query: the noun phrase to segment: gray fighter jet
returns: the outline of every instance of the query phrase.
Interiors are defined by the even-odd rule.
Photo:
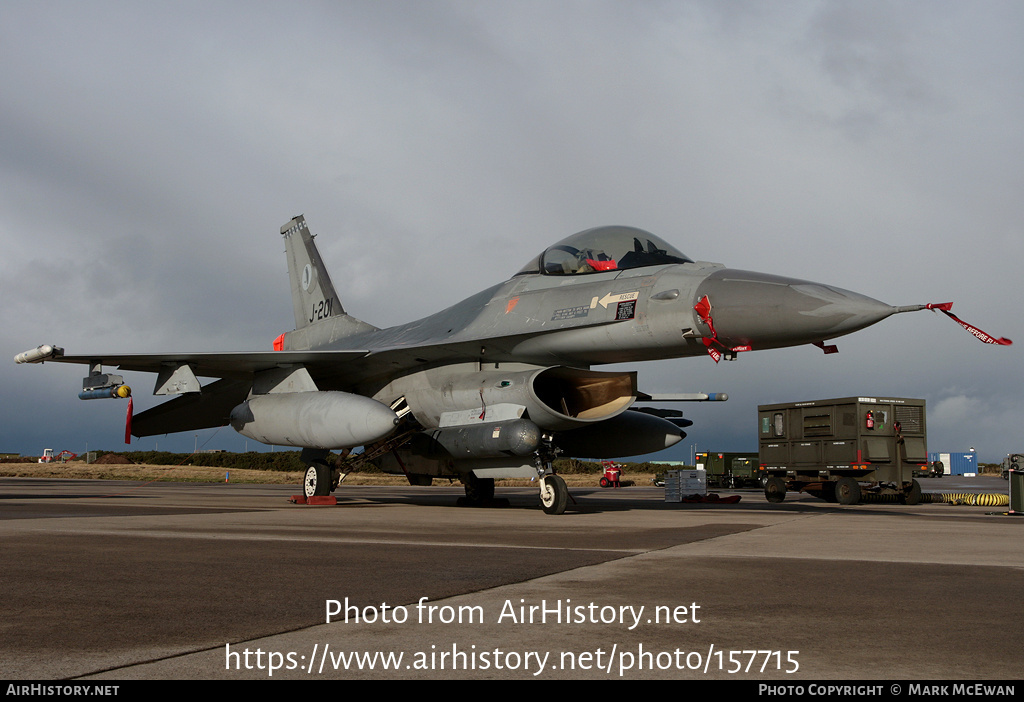
[[[364,456],[388,472],[405,474],[412,484],[429,484],[433,477],[457,477],[464,483],[468,500],[485,503],[494,497],[494,478],[537,478],[545,512],[563,513],[569,496],[564,482],[551,468],[558,454],[584,458],[608,458],[652,453],[680,441],[687,422],[678,410],[634,409],[634,402],[725,399],[708,395],[648,395],[638,390],[636,372],[591,370],[594,365],[693,356],[732,359],[744,351],[812,344],[832,353],[824,341],[862,329],[895,313],[931,308],[927,305],[896,307],[836,287],[694,261],[650,232],[623,226],[598,227],[569,236],[543,251],[508,280],[424,319],[383,330],[346,314],[302,215],[283,225],[296,327],[265,352],[66,355],[58,346],[41,346],[17,356],[16,362],[58,361],[90,365],[90,374],[83,382],[82,399],[128,395],[121,376],[103,373],[103,365],[158,374],[154,394],[181,396],[135,416],[130,431],[138,437],[230,425],[243,435],[268,444],[299,447],[308,467],[303,488],[307,497],[327,495],[337,486],[341,471],[327,463],[330,451],[364,447]],[[203,386],[198,377],[218,379]]]

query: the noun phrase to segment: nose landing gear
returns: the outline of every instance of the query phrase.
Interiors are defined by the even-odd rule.
[[[564,513],[568,503],[569,496],[565,481],[558,474],[550,473],[540,477],[540,497],[544,513],[556,515]]]

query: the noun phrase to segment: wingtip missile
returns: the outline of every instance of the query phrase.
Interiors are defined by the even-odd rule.
[[[59,358],[64,355],[64,349],[53,345],[45,344],[18,354],[13,358],[16,364],[32,363],[40,363],[46,360]]]

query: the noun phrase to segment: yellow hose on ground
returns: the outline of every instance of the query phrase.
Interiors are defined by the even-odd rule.
[[[921,493],[921,503],[942,503],[956,505],[985,506],[1009,506],[1009,495],[997,493]],[[864,492],[861,498],[862,503],[886,504],[899,502],[899,496],[895,494],[881,494]]]
[[[932,493],[932,502],[939,502],[956,505],[985,506],[1009,506],[1009,496],[1005,494],[995,493]]]

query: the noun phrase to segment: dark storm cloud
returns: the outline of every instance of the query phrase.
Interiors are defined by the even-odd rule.
[[[960,315],[996,335],[1021,337],[1017,273],[1024,248],[1022,225],[1021,47],[1024,10],[1014,3],[752,2],[384,2],[266,3],[7,2],[0,25],[0,290],[7,356],[39,343],[60,343],[70,350],[262,349],[293,324],[278,225],[304,211],[349,312],[378,325],[401,323],[437,310],[509,276],[546,245],[575,231],[609,222],[653,229],[695,258],[836,284],[897,304],[955,300]],[[868,393],[927,397],[931,411],[931,449],[961,450],[974,443],[988,460],[1015,449],[1022,416],[1017,348],[986,348],[943,317],[906,314],[838,342],[842,354],[826,357],[813,348],[747,354],[731,365],[696,359],[640,366],[646,390],[726,390],[734,398],[724,406],[687,408],[697,422],[690,438],[706,448],[750,448],[756,403]],[[121,405],[78,402],[76,369],[14,367],[4,369],[6,450],[37,452],[45,445],[115,445]],[[150,379],[141,379],[137,399],[145,406]]]

